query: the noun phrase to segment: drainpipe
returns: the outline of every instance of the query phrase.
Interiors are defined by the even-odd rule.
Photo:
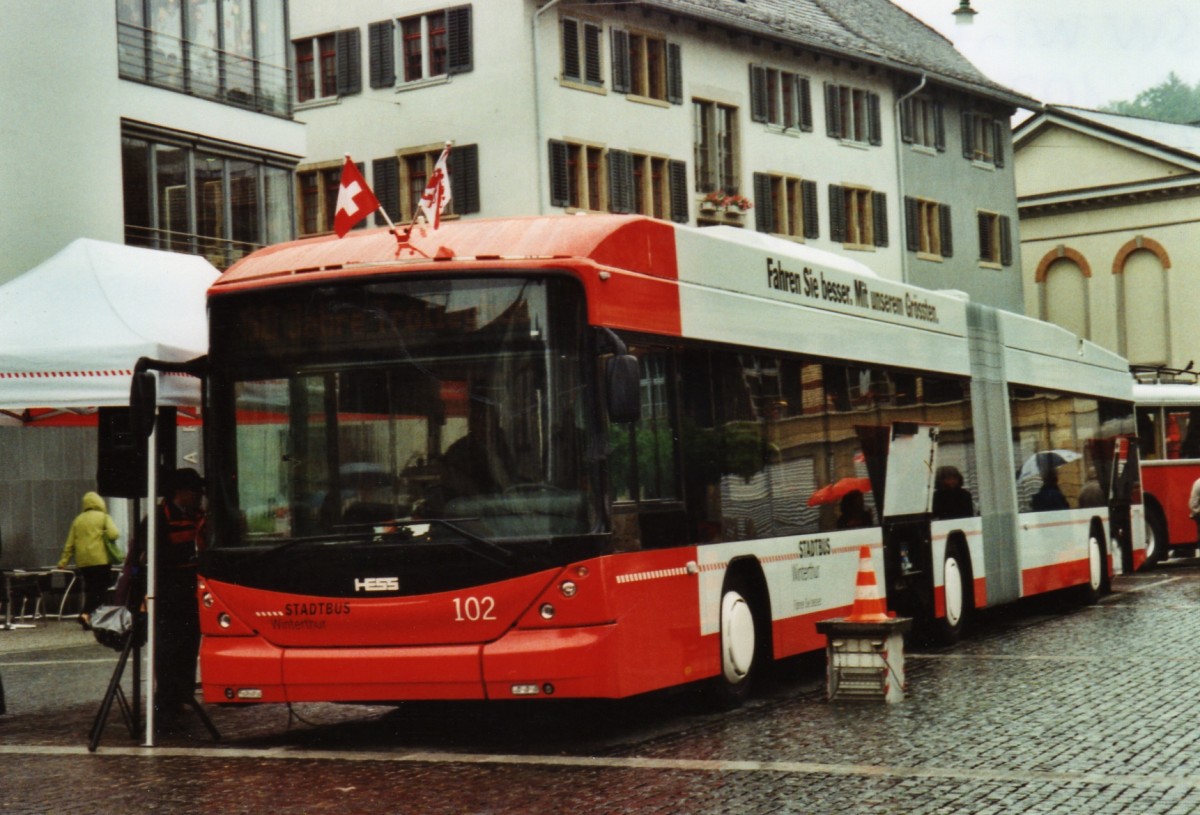
[[[905,216],[905,174],[902,162],[902,117],[901,107],[904,102],[918,93],[924,88],[927,82],[927,75],[922,72],[920,81],[916,87],[899,97],[895,103],[897,131],[895,140],[898,177],[899,200],[898,202],[902,240],[901,262],[902,282],[909,283],[909,251],[907,246]]]
[[[535,159],[537,167],[538,191],[538,215],[545,214],[546,200],[546,187],[548,183],[546,161],[544,161],[540,152],[543,141],[542,112],[540,104],[540,81],[539,50],[537,44],[538,23],[541,16],[562,0],[550,0],[534,12],[531,23],[531,43],[533,55],[533,83],[535,127]]]

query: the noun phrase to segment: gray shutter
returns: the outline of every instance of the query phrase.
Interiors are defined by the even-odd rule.
[[[357,28],[338,31],[335,35],[337,90],[339,96],[361,93],[361,31]]]
[[[399,175],[399,159],[395,156],[372,160],[372,172],[374,192],[382,210],[395,221],[400,220]],[[377,210],[374,215],[375,225],[382,226],[387,223],[383,213]]]
[[[585,22],[583,27],[584,43],[584,80],[590,84],[603,85],[600,51],[602,39],[602,30],[599,26]]]
[[[836,243],[845,243],[846,236],[845,231],[845,195],[843,186],[828,185],[830,210],[830,240]]]
[[[750,87],[750,97],[751,119],[755,122],[768,122],[768,111],[766,70],[763,66],[749,65]]]
[[[993,121],[994,165],[998,168],[1003,168],[1005,164],[1004,143],[1005,127],[1003,123],[999,121]]]
[[[610,212],[625,214],[634,212],[634,186],[633,157],[630,152],[618,150],[608,150],[607,155],[609,190],[609,208]]]
[[[446,13],[447,17],[447,71],[449,75],[468,72],[473,69],[472,26],[472,6],[466,5],[448,9]]]
[[[771,195],[771,179],[769,175],[758,173],[753,173],[753,186],[755,205],[754,209],[755,213],[756,229],[760,232],[770,233],[776,231],[773,201]]]
[[[680,223],[688,223],[690,218],[689,210],[686,163],[680,160],[668,160],[668,177],[670,201],[670,214],[673,221]]]
[[[935,147],[938,152],[944,152],[946,148],[946,137],[944,117],[944,105],[939,102],[934,104],[935,126]]]
[[[581,69],[579,57],[579,22],[565,17],[561,22],[562,72],[562,78],[577,81],[581,80]]]
[[[393,38],[394,26],[392,19],[369,24],[368,31],[369,84],[373,88],[384,88],[393,86],[396,80],[394,42]]]
[[[920,248],[919,225],[919,206],[917,200],[905,195],[904,203],[906,243],[908,251],[918,252]]]
[[[455,145],[451,151],[448,163],[451,189],[451,205],[455,214],[463,215],[480,212],[480,201],[478,160],[478,146],[473,144],[459,146]]]
[[[1000,246],[1000,263],[1004,266],[1010,266],[1013,261],[1013,256],[1011,234],[1011,219],[1007,216],[999,216]]]
[[[903,101],[900,108],[900,135],[902,143],[911,144],[914,142],[914,106],[912,97]]]
[[[881,124],[881,104],[880,95],[871,92],[868,96],[868,125],[869,143],[872,145],[882,145]]]
[[[668,42],[666,52],[667,86],[667,101],[672,104],[683,104],[681,50],[680,44]]]
[[[568,175],[569,171],[569,154],[568,145],[564,142],[550,139],[549,144],[551,206],[566,207],[570,205],[569,200],[570,191]]]
[[[886,198],[886,193],[880,192],[871,192],[874,240],[874,245],[880,247],[887,247],[889,243]]]
[[[991,247],[991,232],[987,215],[983,213],[977,213],[977,229],[979,237],[979,260],[990,260],[993,254]]]
[[[801,119],[800,126],[802,131],[809,132],[813,131],[813,114],[812,109],[810,79],[801,77],[798,82],[799,86],[800,110]]]
[[[962,128],[962,147],[964,159],[973,159],[975,146],[974,141],[974,131],[972,125],[972,114],[968,111],[963,111],[961,116]]]
[[[615,28],[610,30],[612,57],[612,83],[614,92],[623,93],[630,93],[631,71],[629,56],[629,45],[628,32]]]
[[[842,126],[838,86],[825,82],[825,101],[826,113],[827,135],[834,138],[842,138]]]
[[[801,183],[801,190],[803,205],[804,237],[808,239],[819,239],[819,225],[817,195],[817,186],[815,181],[804,179]]]
[[[951,210],[950,205],[942,204],[939,207],[940,230],[941,236],[941,253],[943,257],[948,258],[953,257],[952,223]]]

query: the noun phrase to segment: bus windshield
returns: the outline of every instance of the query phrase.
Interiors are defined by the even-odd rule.
[[[457,535],[485,543],[582,535],[592,530],[595,511],[587,497],[584,323],[581,291],[570,279],[519,277],[483,280],[457,277],[312,286],[215,298],[211,306],[214,369],[223,372],[210,383],[210,415],[218,448],[210,457],[217,469],[209,502],[218,528],[212,546],[271,546],[310,539],[331,543],[376,540],[416,541]]]

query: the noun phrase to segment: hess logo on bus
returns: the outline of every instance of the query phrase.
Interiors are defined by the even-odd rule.
[[[354,588],[356,592],[374,592],[395,591],[399,591],[399,581],[397,577],[369,577],[365,578],[359,578],[354,580]]]

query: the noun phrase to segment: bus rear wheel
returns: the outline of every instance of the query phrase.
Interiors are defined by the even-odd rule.
[[[973,606],[973,593],[970,575],[970,564],[961,547],[957,545],[953,545],[947,549],[943,570],[944,616],[935,617],[932,623],[933,635],[938,643],[948,645],[956,643],[961,637],[966,627],[968,617]]]
[[[1094,531],[1088,539],[1088,582],[1079,588],[1083,603],[1090,605],[1098,602],[1108,588],[1107,559],[1103,537]]]
[[[1146,513],[1146,524],[1149,533],[1147,553],[1143,568],[1156,565],[1167,557],[1169,545],[1165,520],[1160,510],[1153,506],[1147,506]]]

